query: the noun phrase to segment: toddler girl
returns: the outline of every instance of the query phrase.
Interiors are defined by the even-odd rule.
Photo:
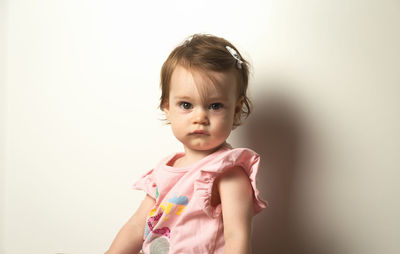
[[[141,249],[145,254],[188,253],[204,254],[209,253],[251,253],[251,223],[253,215],[266,207],[266,203],[259,198],[256,186],[256,176],[259,164],[259,157],[254,151],[244,148],[233,149],[226,141],[232,129],[239,125],[242,119],[250,114],[250,102],[246,94],[248,83],[248,64],[241,56],[232,44],[222,38],[209,35],[197,35],[192,36],[172,51],[161,70],[161,94],[160,107],[164,112],[175,136],[183,145],[185,152],[173,154],[161,160],[156,167],[145,174],[134,185],[134,189],[144,190],[147,194],[138,209],[119,232],[107,253],[138,253]]]

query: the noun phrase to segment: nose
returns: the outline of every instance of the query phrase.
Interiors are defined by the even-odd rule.
[[[209,119],[206,110],[202,108],[197,108],[197,109],[193,111],[193,116],[192,120],[193,124],[197,124],[208,125],[209,123]]]

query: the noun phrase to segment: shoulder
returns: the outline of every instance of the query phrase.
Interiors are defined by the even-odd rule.
[[[233,161],[239,162],[251,159],[258,158],[259,158],[259,154],[252,150],[248,148],[235,148],[225,151],[224,156],[225,157]]]
[[[210,164],[214,164],[216,166],[214,169],[216,172],[221,173],[228,169],[236,167],[240,167],[246,171],[250,170],[255,167],[258,167],[258,165],[260,158],[259,154],[252,150],[247,148],[235,148],[231,149],[225,149],[217,153],[210,162]]]
[[[236,148],[234,149],[223,149],[217,152],[207,159],[203,164],[199,165],[200,169],[200,175],[205,177],[205,179],[209,179],[210,177],[214,179],[222,174],[229,174],[233,174],[241,169],[248,177],[257,172],[258,167],[259,163],[259,155],[251,149],[245,148]],[[236,170],[231,170],[236,167]],[[232,171],[231,173],[228,171]]]
[[[212,184],[211,198],[214,205],[220,202],[224,199],[227,203],[232,203],[228,200],[234,201],[235,200],[246,203],[250,202],[254,202],[254,212],[257,213],[261,211],[268,204],[259,197],[259,192],[257,188],[256,179],[260,163],[260,157],[258,153],[248,148],[226,149],[218,155],[218,162],[214,163],[219,167],[211,167],[202,171],[202,173],[198,181],[199,183],[208,181],[211,186]]]
[[[242,167],[238,166],[234,166],[228,169],[221,173],[217,178],[215,182],[215,187],[218,191],[219,195],[223,200],[223,196],[228,196],[235,199],[238,198],[252,197],[252,193],[253,193],[249,177]]]

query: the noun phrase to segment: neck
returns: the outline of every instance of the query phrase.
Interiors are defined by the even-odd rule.
[[[185,154],[180,160],[179,163],[180,166],[185,166],[190,165],[200,160],[213,153],[226,144],[224,143],[215,148],[208,150],[195,150],[185,147],[184,146]]]

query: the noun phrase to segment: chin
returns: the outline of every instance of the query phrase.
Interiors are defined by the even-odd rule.
[[[208,151],[213,150],[219,147],[221,145],[198,145],[196,146],[192,146],[192,149],[200,151]]]

